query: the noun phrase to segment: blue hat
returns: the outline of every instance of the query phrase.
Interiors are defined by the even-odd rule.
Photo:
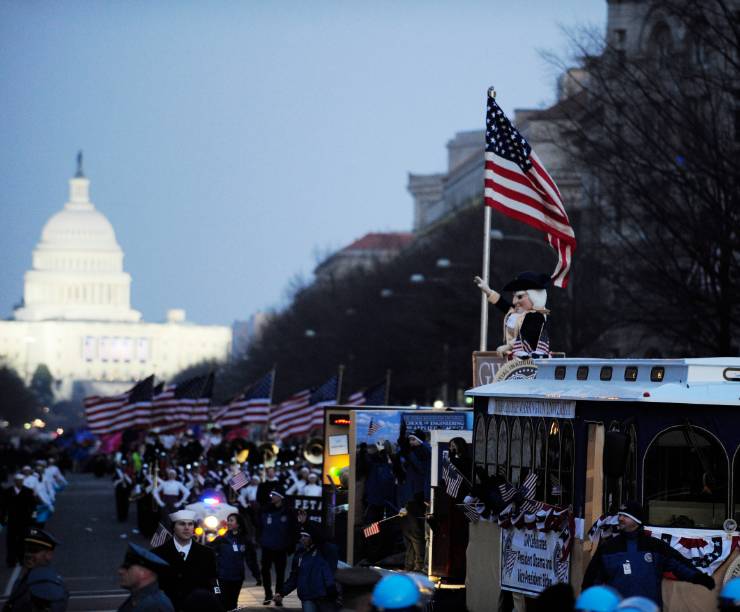
[[[601,585],[588,588],[582,592],[576,601],[575,610],[594,612],[611,612],[616,609],[621,600],[621,597],[616,590],[610,587]]]
[[[415,582],[408,576],[401,574],[392,574],[382,578],[376,585],[373,591],[371,603],[377,608],[381,610],[395,610],[412,607],[418,605],[420,601],[420,593],[419,588]]]
[[[32,547],[52,550],[61,543],[49,533],[46,531],[36,527],[32,527],[28,532],[24,540],[26,547]]]
[[[152,552],[140,546],[133,543],[129,543],[124,560],[120,566],[127,568],[136,565],[144,567],[157,573],[170,566],[167,562]]]
[[[550,282],[550,276],[546,274],[527,271],[520,274],[513,280],[506,284],[503,288],[504,291],[516,291],[532,289],[539,290],[547,289]]]
[[[617,606],[616,610],[626,612],[659,612],[660,608],[656,603],[646,597],[638,596],[634,596],[625,599]]]
[[[723,587],[720,594],[719,601],[720,609],[736,607],[740,608],[740,577],[734,577],[727,582]]]

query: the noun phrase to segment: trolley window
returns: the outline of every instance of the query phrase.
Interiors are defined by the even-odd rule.
[[[475,461],[477,465],[485,466],[486,460],[486,436],[485,417],[480,416],[478,419],[475,432]]]
[[[644,498],[647,506],[649,523],[658,526],[693,528],[720,528],[727,515],[728,460],[724,447],[715,437],[704,430],[688,424],[684,426],[673,427],[663,431],[651,442],[646,453],[643,466]]]
[[[536,428],[534,450],[534,469],[537,474],[538,478],[537,492],[536,499],[541,500],[545,500],[546,480],[546,467],[547,447],[545,431],[545,424],[543,420],[538,419]]]
[[[511,433],[510,451],[511,476],[510,481],[514,486],[518,486],[521,481],[521,470],[522,462],[521,458],[522,452],[522,430],[520,421],[517,417],[513,422]]]
[[[497,446],[497,432],[496,421],[494,417],[490,417],[488,424],[487,442],[486,451],[486,467],[488,475],[494,475],[496,472]]]
[[[499,424],[497,459],[497,464],[498,474],[503,477],[508,479],[508,469],[509,465],[508,460],[509,443],[508,428],[507,423],[505,418],[502,418]]]

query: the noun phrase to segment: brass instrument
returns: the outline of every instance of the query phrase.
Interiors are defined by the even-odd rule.
[[[324,449],[323,438],[311,438],[305,446],[303,452],[303,456],[306,461],[313,465],[319,465],[323,463]]]

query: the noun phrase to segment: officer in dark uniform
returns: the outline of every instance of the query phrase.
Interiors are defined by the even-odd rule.
[[[51,566],[55,549],[59,542],[47,532],[38,528],[31,528],[24,540],[24,551],[23,570],[13,586],[10,596],[4,607],[2,612],[30,612],[34,610],[43,609],[52,612],[65,612],[69,596],[63,580]]]
[[[23,556],[24,537],[32,523],[32,516],[36,507],[36,503],[33,491],[23,485],[24,475],[19,473],[14,476],[14,484],[7,489],[3,489],[2,522],[6,528],[6,535],[7,553],[6,562],[8,567],[13,567],[22,562]]]
[[[292,512],[284,503],[284,495],[282,489],[275,489],[270,492],[270,503],[263,508],[260,518],[261,522],[260,539],[262,550],[262,580],[265,593],[264,605],[269,605],[273,598],[271,574],[271,568],[274,563],[276,576],[276,589],[278,593],[282,592],[284,581],[288,554],[293,552],[297,538],[297,522]],[[276,600],[276,606],[282,606],[281,602]]]
[[[118,610],[118,612],[174,612],[174,608],[168,597],[160,590],[157,576],[169,567],[168,563],[153,553],[133,543],[129,543],[124,560],[118,571],[121,587],[130,591],[131,594]]]
[[[207,547],[194,541],[195,513],[189,510],[181,510],[168,515],[173,525],[173,538],[151,551],[169,564],[170,568],[162,573],[159,580],[161,588],[170,599],[176,611],[182,610],[187,597],[196,590],[206,590],[220,595],[217,579],[217,566],[214,552]]]

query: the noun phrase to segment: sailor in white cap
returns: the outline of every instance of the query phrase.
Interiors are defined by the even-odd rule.
[[[193,540],[196,518],[195,512],[188,510],[180,510],[169,515],[173,525],[173,538],[151,551],[170,565],[170,570],[160,576],[160,587],[169,598],[176,610],[181,610],[187,597],[194,591],[201,589],[215,593],[219,592],[217,580],[217,568],[214,552],[209,548]]]

